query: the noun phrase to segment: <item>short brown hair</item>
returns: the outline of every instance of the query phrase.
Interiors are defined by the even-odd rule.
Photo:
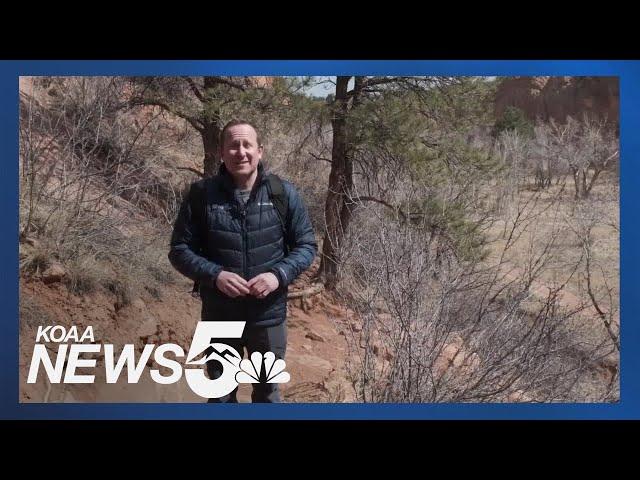
[[[239,119],[233,119],[226,124],[222,130],[220,136],[220,148],[224,147],[224,143],[226,139],[227,130],[231,127],[241,125],[247,125],[253,128],[256,133],[256,137],[258,146],[262,145],[260,134],[255,126],[251,122]]]

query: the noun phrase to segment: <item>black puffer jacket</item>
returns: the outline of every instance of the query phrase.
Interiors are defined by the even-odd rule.
[[[283,226],[277,211],[270,198],[266,173],[260,163],[257,178],[246,206],[234,195],[235,187],[231,177],[222,164],[219,175],[192,184],[188,196],[183,203],[174,227],[169,255],[170,262],[179,272],[200,284],[202,300],[202,320],[234,320],[265,327],[282,323],[286,317],[286,298],[287,286],[302,272],[310,266],[316,254],[317,246],[312,226],[302,199],[292,184],[283,180],[285,193],[288,199],[287,226],[288,239],[284,238]],[[237,274],[248,280],[261,273],[274,272],[280,281],[280,287],[262,300],[251,296],[231,298],[222,293],[215,284],[218,275],[223,269]],[[198,207],[206,197],[205,210]],[[198,204],[193,199],[201,199]]]

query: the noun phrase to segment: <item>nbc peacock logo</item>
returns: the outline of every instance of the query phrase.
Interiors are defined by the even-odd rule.
[[[236,372],[236,382],[241,383],[287,383],[290,379],[289,373],[284,371],[286,367],[285,361],[281,359],[276,359],[274,352],[266,352],[264,355],[259,352],[253,352],[249,359],[242,360],[239,364],[240,371]]]

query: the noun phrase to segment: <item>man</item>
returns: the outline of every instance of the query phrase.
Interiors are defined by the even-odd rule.
[[[199,283],[202,302],[202,321],[246,321],[242,339],[212,339],[211,343],[224,343],[234,348],[242,355],[245,347],[249,357],[253,351],[273,352],[277,358],[284,358],[286,349],[286,306],[287,286],[313,262],[317,249],[314,232],[304,203],[295,188],[288,182],[280,180],[287,211],[282,219],[274,198],[273,185],[261,162],[264,150],[255,127],[246,121],[233,120],[222,129],[220,142],[222,163],[218,175],[192,184],[188,196],[183,203],[173,231],[169,260],[180,273]],[[280,402],[278,383],[255,383],[251,397],[253,402]],[[209,361],[206,366],[211,379],[219,378],[223,366],[216,361]],[[208,399],[212,403],[237,403],[236,390],[221,399]]]

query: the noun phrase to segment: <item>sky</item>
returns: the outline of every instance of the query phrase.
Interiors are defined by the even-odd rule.
[[[317,84],[310,88],[305,90],[305,94],[312,96],[326,98],[328,94],[334,93],[335,92],[335,82],[336,76],[318,76],[314,78],[314,83],[320,82],[324,80],[330,80],[334,82],[333,84],[329,83]],[[347,87],[352,89],[354,81],[352,78]]]
[[[335,85],[331,83],[325,83],[320,85],[315,85],[311,88],[305,89],[305,94],[315,97],[320,97],[324,98],[331,93],[334,93],[335,89]],[[335,83],[336,77],[315,77],[315,83],[324,80],[331,80]]]
[[[315,85],[312,87],[305,90],[305,93],[310,96],[326,98],[327,94],[334,93],[335,85],[330,83],[325,83],[323,84]],[[324,80],[330,80],[335,82],[336,76],[319,76],[315,78],[315,83]],[[354,80],[352,78],[347,88],[352,88]],[[497,77],[495,77],[488,76],[487,79],[491,80]]]
[[[318,97],[326,97],[330,93],[332,93],[335,87],[331,83],[320,85],[316,85],[309,89],[305,91],[308,95]],[[316,77],[319,79],[330,79],[335,81],[335,76],[333,77]]]

